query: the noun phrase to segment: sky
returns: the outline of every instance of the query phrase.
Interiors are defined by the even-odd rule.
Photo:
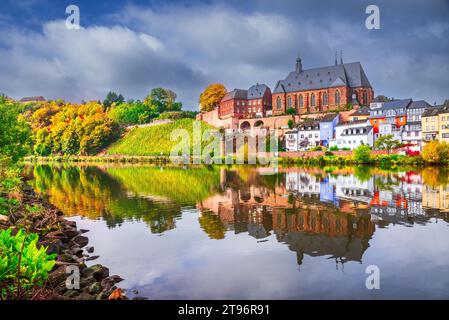
[[[229,91],[235,88],[246,89],[257,83],[264,83],[273,89],[277,81],[286,77],[289,72],[294,70],[296,57],[300,54],[304,69],[333,65],[336,51],[343,50],[343,62],[360,61],[377,95],[399,98],[423,99],[432,104],[441,104],[449,95],[449,0],[367,1],[363,0],[315,1],[282,0],[278,1],[253,0],[243,1],[158,1],[128,0],[103,1],[71,0],[0,0],[0,92],[17,99],[27,96],[43,95],[47,99],[63,99],[74,102],[103,99],[110,90],[121,93],[128,99],[142,99],[155,87],[164,87],[174,90],[185,109],[198,110],[198,96],[206,86],[212,83],[223,83]],[[67,5],[77,5],[80,10],[80,29],[74,31],[65,26]],[[380,12],[380,29],[367,30],[365,22],[369,14],[365,13],[366,7],[371,4],[378,5]]]

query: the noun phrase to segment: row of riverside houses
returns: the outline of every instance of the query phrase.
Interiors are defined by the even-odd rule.
[[[345,119],[342,114],[334,113],[327,114],[318,119],[304,121],[292,130],[286,132],[286,147],[287,151],[307,150],[317,146],[334,147],[341,149],[352,150],[363,144],[373,147],[376,140],[380,137],[386,135],[392,135],[394,139],[406,145],[408,150],[421,153],[424,143],[433,140],[439,140],[449,142],[449,99],[441,106],[432,106],[424,101],[413,101],[411,98],[384,102],[372,102],[369,107],[363,107],[353,112]]]

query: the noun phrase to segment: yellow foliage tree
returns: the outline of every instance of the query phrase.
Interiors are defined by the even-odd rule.
[[[216,107],[218,107],[220,102],[227,92],[227,90],[223,84],[212,84],[207,87],[200,95],[200,99],[199,99],[201,111],[205,112],[213,110]]]
[[[445,142],[440,142],[435,140],[428,143],[425,146],[422,153],[422,156],[425,161],[429,163],[444,163],[448,161],[449,159],[449,144]]]

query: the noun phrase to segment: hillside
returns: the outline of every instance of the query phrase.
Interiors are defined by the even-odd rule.
[[[130,130],[122,138],[107,149],[106,154],[110,155],[147,156],[169,155],[173,147],[179,143],[180,139],[176,141],[171,141],[171,133],[177,129],[184,129],[189,132],[191,142],[193,138],[193,127],[194,119],[180,119],[171,123],[145,127],[137,127]],[[201,122],[202,133],[207,128],[213,128],[203,122]]]

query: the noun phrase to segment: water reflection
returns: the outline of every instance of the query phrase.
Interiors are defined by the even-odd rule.
[[[379,230],[387,230],[389,238],[398,240],[399,232],[390,230],[391,226],[410,227],[449,222],[449,185],[448,170],[444,168],[427,168],[420,170],[402,170],[393,172],[367,167],[281,168],[271,175],[266,175],[266,168],[240,167],[195,167],[191,168],[130,166],[58,166],[38,165],[29,169],[34,178],[32,183],[37,191],[49,196],[50,201],[70,216],[81,216],[89,220],[102,220],[111,229],[115,229],[129,222],[145,223],[152,234],[164,234],[168,231],[186,228],[178,226],[184,220],[190,225],[191,214],[197,214],[197,227],[191,230],[197,240],[199,230],[208,237],[208,254],[213,255],[215,243],[231,238],[235,242],[242,235],[259,243],[273,241],[287,248],[296,255],[297,266],[303,268],[307,257],[322,257],[333,260],[338,266],[350,262],[363,263],[366,255],[374,245],[373,238],[377,235],[385,237]],[[174,287],[162,294],[167,287],[156,286],[154,281],[147,281],[159,290],[157,294],[166,297],[184,298],[186,296],[176,296]],[[159,272],[164,273],[167,256],[160,252],[162,262]],[[186,246],[185,239],[181,236],[175,240],[178,247]],[[293,290],[285,296],[298,297],[304,294]],[[154,240],[150,238],[143,240],[148,246],[156,245]],[[373,254],[387,255],[392,252],[380,252],[375,248]],[[236,294],[233,290],[232,298],[249,296]],[[241,250],[250,246],[241,244]],[[235,252],[229,255],[237,260]],[[411,271],[410,278],[417,276]],[[447,238],[438,240],[447,243]],[[165,246],[158,241],[156,246]],[[438,248],[441,252],[448,249]]]

